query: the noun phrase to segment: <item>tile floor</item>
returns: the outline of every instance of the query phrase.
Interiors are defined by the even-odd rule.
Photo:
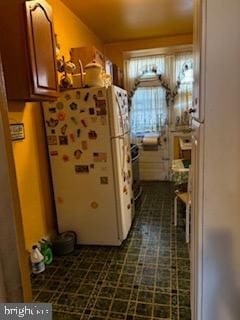
[[[190,304],[189,300],[190,286],[189,255],[188,248],[185,242],[184,226],[173,227],[173,194],[171,182],[152,182],[143,184],[144,192],[141,206],[137,211],[134,223],[127,240],[119,247],[107,247],[85,246],[79,247],[72,255],[61,257],[56,257],[53,264],[46,269],[44,273],[32,277],[32,282],[34,301],[39,302],[49,302],[53,304],[53,319],[60,320],[99,320],[103,319],[142,320],[159,319],[190,320]]]

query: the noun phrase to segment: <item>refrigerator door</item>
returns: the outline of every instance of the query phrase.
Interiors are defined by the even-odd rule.
[[[128,132],[129,128],[128,117],[128,109],[126,91],[116,87],[112,87],[108,89],[109,105],[112,104],[112,107],[109,113],[112,133],[112,145],[113,163],[115,182],[116,197],[118,213],[119,225],[120,239],[123,240],[127,237],[132,221],[134,213],[132,183],[132,169],[130,147],[130,138]]]
[[[113,107],[110,111],[110,115],[111,119],[110,121],[111,125],[111,133],[112,137],[122,137],[124,134],[129,133],[129,124],[128,103],[127,92],[124,90],[120,88],[115,86],[112,86],[108,89],[109,103],[113,105]]]
[[[102,88],[91,88],[93,89],[70,90],[63,92],[61,96],[56,102],[48,103],[44,103],[44,109],[51,167],[59,231],[62,232],[69,230],[76,231],[79,244],[119,245],[121,243],[118,228],[117,205],[115,194],[115,174],[113,170],[112,148],[110,134],[110,126],[108,114],[109,110],[109,106],[107,102],[106,90]]]

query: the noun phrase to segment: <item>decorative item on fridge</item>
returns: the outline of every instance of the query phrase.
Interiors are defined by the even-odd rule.
[[[85,86],[90,87],[101,87],[103,86],[102,71],[102,66],[94,61],[91,63],[87,64],[84,68],[86,73],[85,80]]]

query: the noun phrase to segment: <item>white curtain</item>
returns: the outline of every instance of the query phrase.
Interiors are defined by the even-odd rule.
[[[151,132],[156,132],[161,130],[165,126],[167,117],[168,115],[165,94],[165,90],[161,87],[141,87],[137,89],[137,90],[134,96],[133,95],[132,106],[133,106],[131,114],[131,130],[133,135],[138,133]]]
[[[168,79],[170,72],[166,57],[162,55],[152,56],[136,58],[125,61],[127,73],[126,82],[126,86],[129,93],[133,90],[136,78],[137,78],[145,73],[144,78],[148,78],[147,85],[145,88],[143,80],[143,86],[136,90],[132,100],[131,117],[131,130],[133,135],[146,132],[155,132],[160,131],[162,127],[166,124],[168,115],[166,101],[166,93],[164,88],[160,86],[160,81],[156,81],[156,75],[162,75],[167,79]],[[153,81],[151,87],[151,81],[148,79],[152,77]]]
[[[192,63],[193,65],[192,53],[185,53],[176,55],[175,62],[174,78],[174,82],[180,81],[181,83],[178,89],[178,93],[175,99],[174,104],[174,113],[173,111],[174,116],[173,123],[176,127],[181,126],[188,125],[189,121],[189,114],[188,110],[192,107],[192,101],[193,79],[193,74]]]
[[[157,74],[164,74],[166,73],[165,58],[164,56],[151,56],[147,57],[144,57],[131,59],[125,61],[126,65],[127,72],[126,83],[126,88],[130,94],[134,86],[135,79],[139,76],[144,72],[151,71],[153,67],[157,69],[156,70]]]
[[[133,134],[147,132],[153,132],[161,130],[165,124],[170,124],[172,129],[188,124],[189,117],[188,110],[192,105],[192,69],[186,70],[184,69],[185,65],[192,66],[192,52],[187,52],[187,53],[151,56],[136,58],[125,60],[126,73],[125,82],[126,88],[130,94],[135,86],[134,84],[136,79],[143,74],[149,77],[150,74],[161,74],[167,81],[172,92],[176,86],[177,81],[181,80],[181,83],[178,89],[178,93],[173,104],[168,108],[166,104],[166,92],[164,88],[159,85],[156,89],[156,81],[151,88],[151,84],[148,80],[148,87],[138,87],[133,96],[131,108],[131,129]]]

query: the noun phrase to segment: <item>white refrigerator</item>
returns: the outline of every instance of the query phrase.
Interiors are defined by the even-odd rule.
[[[59,98],[54,102],[47,102],[43,104],[46,132],[51,169],[59,232],[70,230],[76,231],[78,244],[109,245],[120,245],[127,236],[133,219],[133,210],[132,175],[129,132],[128,100],[126,91],[114,86],[107,88],[99,87],[69,90],[62,92]]]

